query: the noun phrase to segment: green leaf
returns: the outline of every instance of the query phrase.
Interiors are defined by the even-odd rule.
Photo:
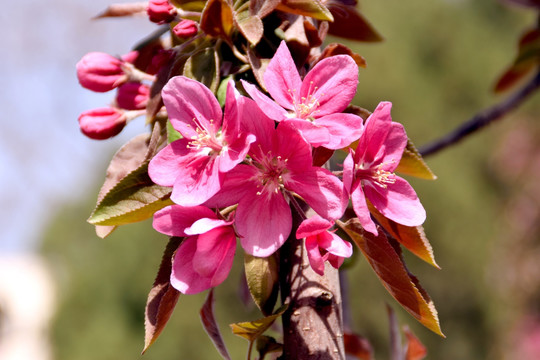
[[[334,21],[334,18],[332,14],[321,1],[317,0],[283,0],[276,7],[278,10],[298,15],[302,15],[314,18],[314,19],[326,21]]]
[[[210,89],[214,94],[217,92],[219,84],[219,58],[214,48],[206,48],[189,57],[185,64],[183,74],[188,77],[198,81],[202,83]]]
[[[167,131],[167,139],[168,143],[171,143],[177,140],[182,138],[182,136],[172,125],[170,121],[167,121],[166,127]]]
[[[242,337],[246,339],[250,342],[252,342],[265,332],[273,323],[276,319],[282,315],[288,308],[288,304],[284,304],[272,315],[254,321],[230,324],[231,329],[235,335]]]
[[[147,170],[148,164],[146,163],[125,177],[114,187],[110,190],[98,204],[96,208],[88,220],[89,223],[96,225],[116,226],[141,221],[146,219],[152,217],[155,212],[164,207],[173,204],[169,198],[171,193],[171,188],[154,184],[149,177]]]
[[[216,97],[219,103],[222,108],[225,106],[227,89],[229,81],[233,79],[233,75],[229,75],[221,80],[216,95]]]
[[[204,328],[211,340],[223,359],[230,360],[230,356],[223,340],[218,326],[214,316],[213,306],[214,302],[213,291],[213,287],[209,292],[205,302],[203,306],[200,311],[200,315],[202,323]]]
[[[278,282],[279,278],[278,269],[278,262],[275,254],[265,258],[263,258],[252,256],[246,253],[244,259],[244,264],[247,283],[252,297],[254,301],[264,315],[271,314],[277,298],[278,292]]]
[[[142,353],[144,354],[147,349],[152,345],[161,333],[171,316],[180,295],[179,291],[172,287],[170,283],[170,277],[172,269],[172,260],[174,253],[183,239],[181,238],[172,237],[169,242],[164,252],[160,266],[155,280],[151,290],[148,296],[145,313],[145,344]]]
[[[404,151],[402,157],[399,164],[396,169],[396,172],[417,177],[422,179],[433,180],[437,179],[437,177],[431,170],[424,161],[422,157],[412,142],[409,139],[407,145]]]
[[[338,220],[337,223],[349,236],[356,244],[362,252],[379,278],[382,284],[387,290],[401,305],[406,310],[422,324],[432,331],[441,336],[444,336],[440,328],[437,312],[432,301],[424,290],[418,286],[417,280],[412,278],[407,271],[400,257],[389,242],[381,228],[379,228],[379,235],[376,236],[368,232],[364,231],[358,219],[354,218],[344,223]]]
[[[197,12],[202,12],[205,6],[207,1],[205,0],[169,0],[169,2],[173,5],[186,11]]]

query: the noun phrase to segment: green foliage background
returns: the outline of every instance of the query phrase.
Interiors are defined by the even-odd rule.
[[[411,257],[407,257],[409,268],[418,277],[435,302],[447,339],[442,339],[419,326],[386,293],[365,261],[358,257],[353,268],[347,272],[355,330],[368,337],[375,347],[377,359],[388,358],[388,324],[384,302],[397,310],[400,323],[408,324],[428,347],[430,359],[500,359],[498,341],[505,333],[509,316],[520,311],[500,302],[488,272],[493,260],[493,249],[498,246],[498,234],[505,225],[500,209],[509,190],[501,187],[490,167],[490,157],[499,139],[519,117],[540,113],[540,104],[530,100],[526,106],[500,123],[454,147],[427,159],[429,165],[440,178],[434,182],[411,180],[428,212],[425,228],[442,271],[437,270]],[[367,59],[368,68],[360,71],[360,84],[355,103],[372,110],[380,100],[392,100],[394,121],[402,121],[415,145],[421,145],[449,131],[479,110],[501,100],[489,92],[497,77],[512,60],[520,34],[534,22],[533,15],[524,10],[505,7],[493,0],[459,1],[390,0],[384,1],[363,0],[361,9],[387,40],[380,44],[347,44]],[[150,221],[122,227],[104,241],[96,237],[93,228],[84,221],[93,208],[94,194],[90,194],[87,200],[68,205],[60,211],[43,236],[42,251],[51,262],[59,284],[59,309],[54,321],[52,339],[56,360],[127,359],[139,358],[144,336],[143,313],[147,295],[158,267],[167,239],[152,230]],[[219,357],[200,325],[198,314],[206,294],[181,296],[174,314],[163,334],[142,358],[149,359],[210,359]],[[245,310],[238,296],[242,256],[237,256],[235,268],[225,283],[216,290],[216,315],[233,358],[243,358],[247,343],[231,334],[226,324],[258,318],[259,314],[252,308]],[[95,173],[104,175],[107,159],[103,159],[103,168]],[[95,195],[98,190],[102,176],[96,177]]]

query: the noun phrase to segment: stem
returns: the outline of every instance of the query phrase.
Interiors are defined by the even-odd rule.
[[[540,70],[531,81],[526,84],[523,88],[519,90],[502,102],[484,110],[477,114],[453,131],[437,140],[420,148],[420,152],[423,157],[431,155],[445,148],[458,142],[467,136],[479,130],[502,117],[512,110],[518,107],[523,101],[537,90],[540,85]]]
[[[254,341],[249,341],[249,345],[246,359],[249,360],[251,360],[251,355]]]

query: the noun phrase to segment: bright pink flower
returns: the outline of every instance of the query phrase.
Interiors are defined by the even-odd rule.
[[[171,205],[155,213],[153,225],[156,230],[170,236],[186,237],[177,250],[174,256],[170,281],[173,287],[185,294],[194,294],[219,285],[226,279],[231,269],[236,248],[236,237],[231,221],[219,219],[213,211],[203,206],[189,207],[184,207],[177,205]]]
[[[149,20],[155,23],[160,24],[168,23],[175,19],[177,12],[175,8],[170,4],[168,0],[150,0],[148,4],[147,11],[148,17],[149,15]]]
[[[221,191],[208,201],[206,205],[219,207],[232,205],[238,203],[236,214],[236,228],[241,238],[241,243],[245,251],[253,256],[266,257],[276,251],[285,241],[289,235],[292,227],[291,211],[287,201],[290,191],[300,195],[312,209],[326,219],[338,219],[343,213],[346,202],[341,181],[327,170],[312,166],[311,148],[296,129],[288,124],[280,124],[276,129],[272,120],[265,116],[251,99],[243,98],[242,109],[246,131],[255,135],[257,139],[251,146],[249,154],[252,160],[250,165],[240,164],[226,175]]]
[[[220,190],[224,174],[244,160],[250,145],[256,139],[253,135],[240,131],[240,113],[237,108],[236,94],[231,82],[227,89],[225,112],[222,125],[222,111],[218,102],[212,92],[201,83],[183,76],[179,76],[171,79],[163,89],[162,96],[172,125],[184,137],[168,145],[153,158],[149,165],[149,174],[153,181],[161,186],[173,186],[171,198],[175,203],[185,206],[193,206],[202,204]]]
[[[80,61],[76,64],[77,76],[80,83],[83,87],[96,92],[106,92],[111,90],[128,81],[128,75],[125,74],[122,66],[123,61],[105,53],[97,52],[92,52],[83,56]]]
[[[185,19],[181,21],[173,28],[173,33],[178,37],[183,39],[192,37],[193,36],[198,33],[198,27],[197,22],[187,19]]]
[[[128,110],[140,110],[146,108],[150,93],[150,88],[149,86],[139,82],[128,82],[119,87],[117,93],[116,102],[119,107]]]
[[[356,92],[358,80],[358,67],[352,58],[347,55],[338,55],[324,59],[315,65],[302,81],[285,42],[282,42],[268,66],[264,75],[265,85],[275,102],[262,93],[253,85],[243,81],[244,88],[255,101],[266,115],[277,121],[283,121],[293,124],[310,144],[316,147],[321,146],[331,149],[338,149],[347,146],[358,138],[362,131],[362,119],[355,115],[341,112],[349,105]]]
[[[352,256],[352,245],[348,242],[343,240],[332,232],[326,231],[333,226],[333,222],[328,221],[317,215],[303,221],[298,228],[296,234],[297,239],[305,238],[305,245],[307,252],[309,261],[312,268],[319,275],[324,275],[325,261],[329,261],[332,266],[337,269],[341,266],[345,258]]]
[[[90,138],[98,140],[103,140],[114,136],[121,132],[127,122],[127,117],[124,111],[114,108],[107,107],[109,108],[99,108],[86,111],[81,114],[78,119],[81,132]]]
[[[417,226],[422,224],[426,217],[425,211],[414,190],[407,181],[393,173],[400,161],[404,150],[407,144],[407,137],[402,124],[392,122],[390,113],[392,104],[388,102],[381,102],[371,116],[367,119],[364,131],[359,140],[356,150],[345,159],[343,179],[346,189],[350,192],[354,210],[365,230],[377,235],[377,230],[375,224],[371,219],[367,204],[366,198],[386,217],[400,224],[408,226]]]

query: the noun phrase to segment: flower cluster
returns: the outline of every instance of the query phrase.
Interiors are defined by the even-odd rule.
[[[183,76],[173,77],[163,89],[162,96],[171,124],[181,137],[164,148],[149,162],[148,174],[157,185],[172,187],[171,199],[175,204],[157,212],[154,217],[154,228],[167,235],[185,238],[174,257],[171,284],[183,293],[196,293],[217,285],[226,279],[231,267],[238,237],[244,252],[257,257],[267,257],[279,249],[292,233],[292,207],[303,214],[302,203],[310,207],[316,214],[305,220],[296,231],[296,238],[304,238],[308,256],[313,270],[322,276],[326,260],[337,269],[352,252],[352,246],[329,230],[344,213],[351,198],[354,210],[366,230],[376,234],[377,229],[368,209],[366,197],[383,215],[400,224],[411,226],[419,225],[425,220],[425,213],[411,185],[393,173],[408,141],[402,126],[391,121],[389,103],[381,103],[365,123],[360,116],[343,112],[355,95],[358,71],[354,60],[348,55],[338,55],[322,59],[301,79],[286,45],[283,41],[264,74],[264,81],[273,100],[247,81],[241,83],[251,98],[241,95],[232,82],[228,82],[223,112],[213,93],[201,83]],[[348,147],[357,140],[358,144],[344,162],[343,181],[337,175],[322,167],[313,165],[313,148],[320,147],[334,150]]]

